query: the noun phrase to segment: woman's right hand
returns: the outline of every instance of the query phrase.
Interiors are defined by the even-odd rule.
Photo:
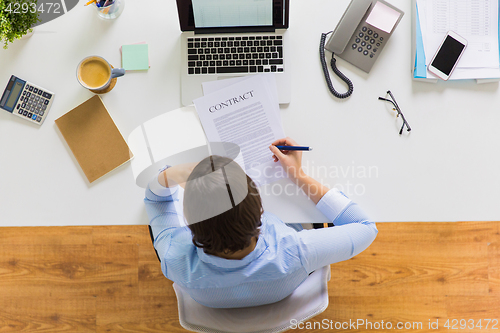
[[[275,145],[283,145],[294,146],[299,145],[292,139],[288,137],[287,138],[276,140],[269,148],[274,153],[274,162],[280,161],[282,166],[286,170],[288,177],[298,185],[316,205],[329,190],[329,188],[305,174],[302,168],[302,151],[280,151]]]
[[[292,139],[288,137],[285,138],[276,140],[269,148],[273,152],[273,156],[275,163],[279,160],[281,164],[287,173],[289,178],[293,180],[297,180],[300,178],[306,176],[302,169],[302,151],[281,151],[276,147],[277,145],[288,146],[295,146],[299,145]]]

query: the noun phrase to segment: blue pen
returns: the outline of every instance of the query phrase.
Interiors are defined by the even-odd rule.
[[[297,146],[283,146],[277,145],[279,146],[275,146],[280,150],[289,151],[311,151],[312,149],[311,147]]]

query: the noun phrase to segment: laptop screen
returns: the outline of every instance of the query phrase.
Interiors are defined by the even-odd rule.
[[[195,27],[200,28],[233,27],[258,26],[273,26],[273,0],[192,0]]]
[[[181,31],[194,31],[198,33],[252,32],[267,31],[273,31],[276,29],[288,28],[289,16],[288,6],[290,0],[177,0],[177,4]]]

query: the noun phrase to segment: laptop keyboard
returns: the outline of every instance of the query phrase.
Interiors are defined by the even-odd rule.
[[[274,72],[283,72],[283,41],[282,36],[271,35],[273,36],[260,36],[197,38],[188,38],[188,74],[194,75],[232,73],[251,73]]]

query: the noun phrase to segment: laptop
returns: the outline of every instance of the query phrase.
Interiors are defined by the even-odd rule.
[[[287,29],[289,25],[289,0],[177,0],[177,5],[181,31],[181,86],[182,104],[186,106],[192,104],[194,99],[203,96],[202,82],[266,73],[275,73],[279,101],[280,105],[289,103],[291,98],[291,83],[289,59],[289,45]]]

